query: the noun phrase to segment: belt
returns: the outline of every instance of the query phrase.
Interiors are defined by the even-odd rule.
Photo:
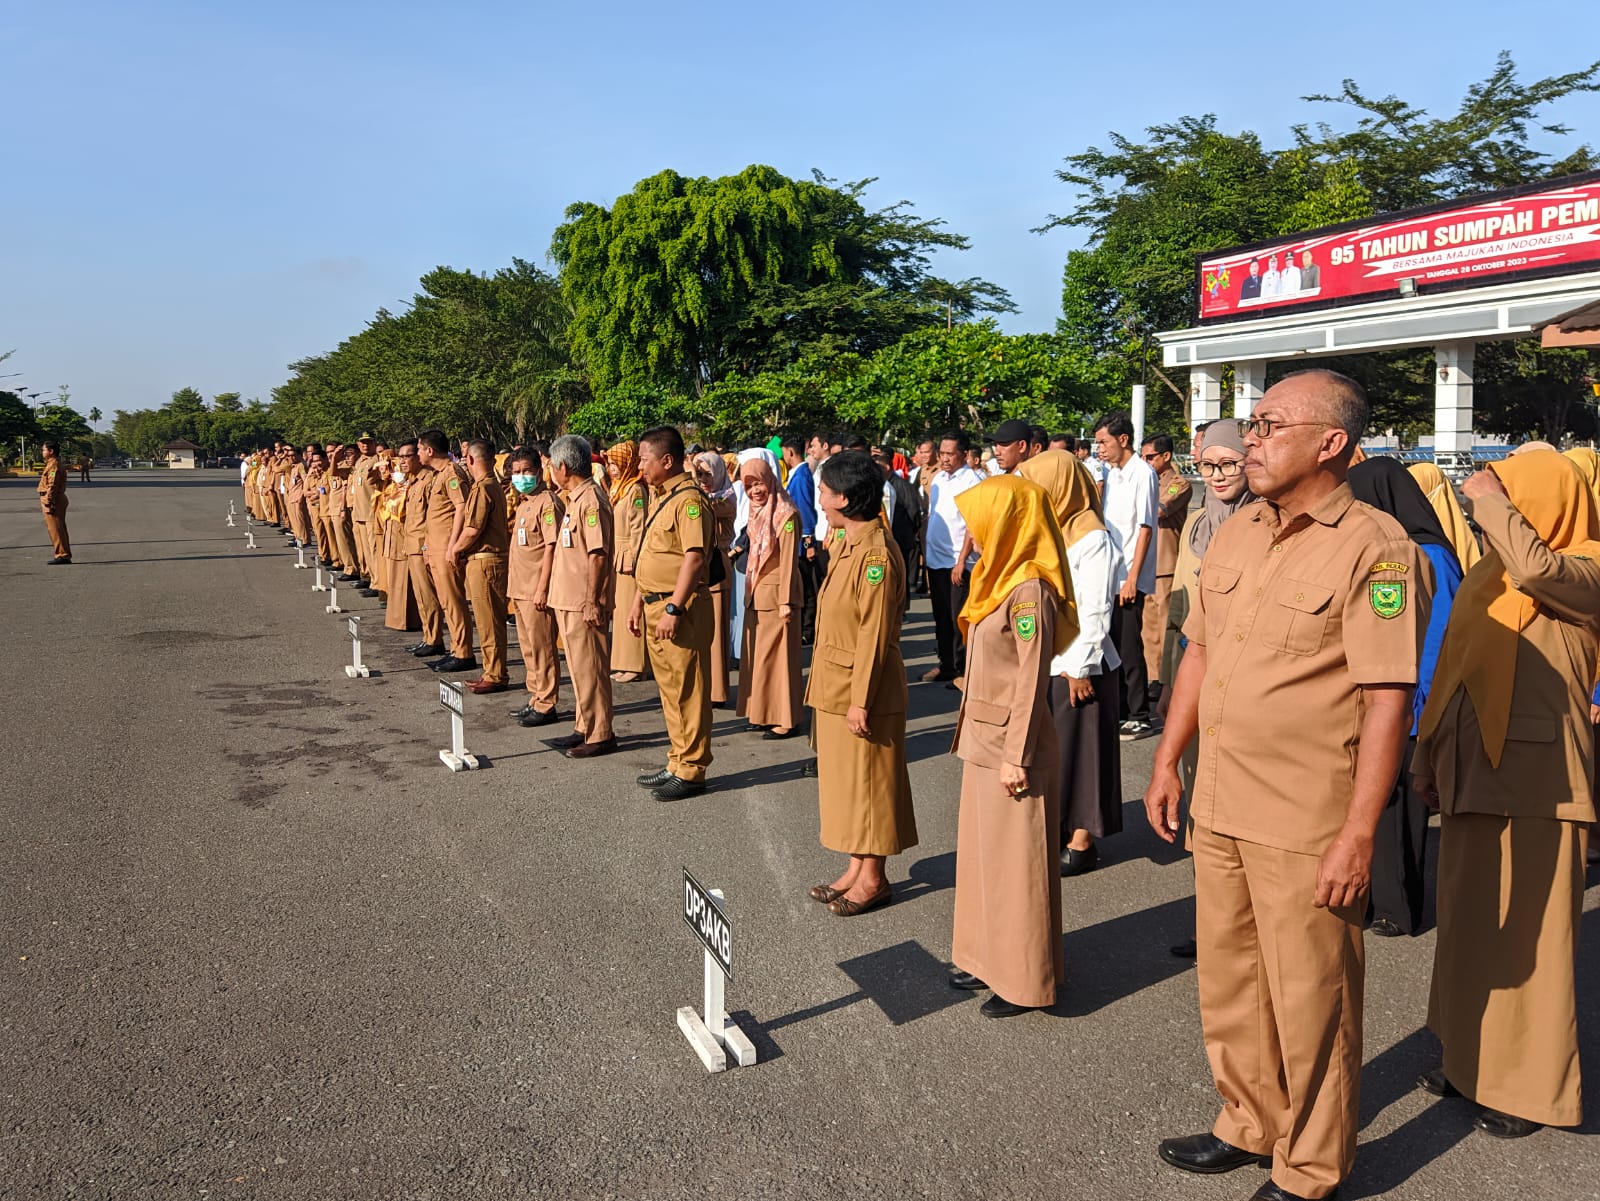
[[[643,594],[644,603],[651,604],[670,599],[672,593],[668,592],[658,592],[656,593],[647,593]]]
[[[504,553],[492,550],[476,552],[468,556],[469,559],[503,559],[508,558]]]

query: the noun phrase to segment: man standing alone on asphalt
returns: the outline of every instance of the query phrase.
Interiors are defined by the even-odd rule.
[[[968,590],[966,572],[977,557],[972,551],[964,519],[954,503],[958,495],[981,482],[981,477],[966,463],[967,439],[961,431],[950,431],[941,438],[938,451],[938,471],[931,481],[924,553],[935,628],[938,665],[922,676],[924,682],[944,681],[952,684],[960,672],[956,657],[960,648],[956,619],[966,602]]]
[[[1149,681],[1160,683],[1163,652],[1169,601],[1178,554],[1179,539],[1187,519],[1192,492],[1192,485],[1173,465],[1173,441],[1169,435],[1157,434],[1145,438],[1141,447],[1141,457],[1157,474],[1158,517],[1155,535],[1156,584],[1143,612],[1143,636],[1145,660]]]
[[[1146,598],[1155,591],[1157,559],[1154,542],[1158,513],[1157,478],[1154,470],[1133,451],[1134,429],[1126,414],[1114,414],[1102,419],[1094,430],[1097,449],[1107,471],[1103,498],[1105,523],[1122,561],[1117,602],[1113,610],[1111,634],[1123,663],[1123,689],[1119,704],[1122,740],[1140,739],[1154,732],[1143,641],[1143,617]]]
[[[48,565],[69,565],[72,560],[65,515],[68,504],[66,493],[66,477],[60,458],[59,443],[47,440],[42,447],[44,465],[39,476],[38,491],[45,523],[54,551],[54,557],[48,561]]]
[[[1184,632],[1189,644],[1178,671],[1145,805],[1150,825],[1166,843],[1177,838],[1182,791],[1178,758],[1198,734],[1199,750],[1188,832],[1195,859],[1199,1002],[1206,1049],[1223,1107],[1210,1133],[1163,1140],[1158,1152],[1167,1163],[1190,1172],[1212,1174],[1271,1160],[1272,1179],[1253,1195],[1256,1201],[1331,1197],[1352,1169],[1358,1130],[1364,984],[1363,932],[1376,827],[1394,785],[1412,720],[1412,697],[1431,601],[1431,574],[1418,548],[1392,516],[1355,501],[1346,480],[1351,454],[1365,427],[1369,409],[1359,384],[1331,371],[1292,374],[1266,392],[1247,426],[1245,472],[1259,502],[1243,507],[1217,529],[1206,551]]]

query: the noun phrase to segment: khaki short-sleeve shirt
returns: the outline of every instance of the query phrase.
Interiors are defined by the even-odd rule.
[[[708,564],[714,544],[714,520],[708,500],[690,481],[686,474],[681,473],[668,479],[653,491],[647,524],[635,567],[635,578],[641,593],[673,593],[686,552],[698,549],[704,553]],[[699,586],[706,585],[704,570]]]
[[[514,514],[510,545],[508,596],[514,600],[532,600],[535,596],[545,549],[557,545],[558,527],[563,515],[562,509],[553,492],[547,488],[522,498]]]
[[[591,480],[585,480],[566,495],[563,514],[558,518],[556,546],[549,600],[551,608],[580,612],[590,598],[589,565],[591,555],[603,554],[607,568],[601,594],[601,608],[609,608],[613,602],[614,578],[611,569],[614,546],[612,511],[608,499]]]
[[[509,537],[504,490],[497,480],[490,476],[473,483],[466,505],[464,528],[473,528],[479,531],[477,538],[465,550],[466,555],[487,554],[503,557],[507,554]]]
[[[1429,563],[1393,517],[1355,500],[1343,484],[1315,509],[1284,524],[1273,505],[1262,501],[1242,509],[1220,527],[1207,549],[1184,634],[1192,644],[1206,647],[1206,672],[1199,700],[1199,753],[1191,810],[1195,822],[1218,833],[1297,853],[1321,854],[1342,828],[1353,791],[1366,686],[1415,684],[1434,586]]]
[[[426,516],[427,530],[427,549],[432,554],[441,556],[448,552],[453,536],[456,511],[464,508],[471,489],[471,479],[459,464],[444,460],[434,469],[429,491]]]

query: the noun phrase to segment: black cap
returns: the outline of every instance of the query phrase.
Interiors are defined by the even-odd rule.
[[[1030,439],[1031,429],[1029,423],[1016,419],[1009,419],[1002,422],[987,440],[988,444],[1006,444],[1021,441],[1026,442]]]

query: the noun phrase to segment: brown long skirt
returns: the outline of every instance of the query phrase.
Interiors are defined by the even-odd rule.
[[[386,559],[387,575],[385,622],[387,628],[403,631],[413,631],[421,628],[420,614],[411,587],[410,577],[405,560]]]
[[[1576,1126],[1582,1115],[1575,990],[1575,954],[1583,901],[1587,829],[1571,822],[1466,813],[1441,816],[1437,895],[1438,929],[1428,1022],[1443,1044],[1443,1070],[1451,1084],[1481,1105],[1549,1126]]]
[[[617,573],[615,577],[615,602],[610,661],[610,671],[617,672],[648,674],[648,663],[643,634],[636,636],[630,633],[627,627],[627,617],[638,594],[637,584],[633,575]]]
[[[740,662],[738,713],[754,724],[793,729],[801,720],[803,698],[799,609],[795,606],[786,621],[774,610],[759,611],[747,606],[745,610]]]
[[[710,590],[713,617],[712,642],[710,656],[710,683],[711,701],[714,706],[725,704],[729,698],[730,663],[731,659],[729,593],[727,582]]]
[[[1059,858],[1060,828],[1059,794],[1053,764],[1030,768],[1030,794],[1012,798],[1001,785],[999,771],[964,762],[958,824],[954,926],[952,957],[955,966],[982,979],[999,997],[1018,1005],[1043,1007],[1055,1004],[1057,987],[1064,974]]]
[[[853,855],[890,856],[916,845],[918,840],[905,752],[905,714],[892,714],[874,720],[870,738],[859,738],[850,732],[844,715],[813,710],[812,738],[817,754],[821,844],[830,850]]]

